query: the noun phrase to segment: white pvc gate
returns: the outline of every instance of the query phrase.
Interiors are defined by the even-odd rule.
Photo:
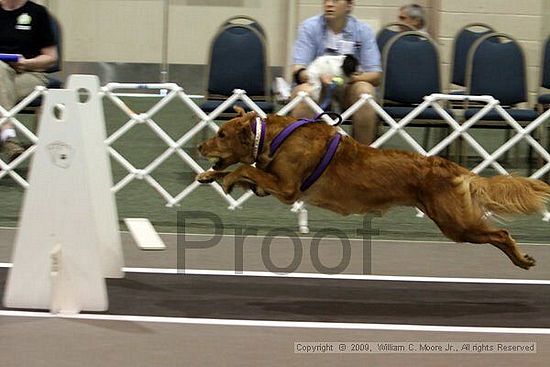
[[[97,92],[109,99],[129,117],[127,122],[106,139],[106,144],[110,154],[128,172],[126,176],[114,185],[112,190],[117,193],[134,180],[143,180],[159,193],[164,199],[169,207],[179,204],[201,184],[195,181],[175,194],[170,193],[157,181],[152,177],[152,172],[173,155],[177,156],[196,173],[204,172],[203,168],[181,148],[203,129],[219,130],[214,120],[235,102],[240,100],[264,118],[266,114],[247,96],[245,91],[238,89],[213,112],[206,114],[181,87],[172,83],[152,84],[110,83]],[[440,94],[435,94],[425,97],[423,102],[405,117],[397,121],[388,115],[372,96],[364,94],[355,104],[341,114],[344,121],[365,104],[369,104],[390,128],[370,146],[381,148],[393,135],[398,134],[418,153],[429,156],[438,154],[455,140],[461,138],[477,152],[483,161],[474,168],[472,172],[479,173],[491,166],[501,174],[509,174],[496,160],[524,139],[540,156],[546,163],[529,177],[540,178],[550,170],[550,153],[531,136],[532,131],[542,126],[546,130],[549,125],[544,125],[550,116],[550,110],[543,113],[534,121],[523,127],[509,115],[499,102],[490,96],[459,96]],[[166,150],[145,167],[135,167],[121,154],[111,146],[136,124],[146,124],[166,145]],[[404,128],[428,107],[433,107],[449,125],[453,132],[427,152]],[[486,115],[492,108],[496,110],[517,133],[491,154],[469,134],[469,129]],[[175,141],[154,121],[153,116],[174,100],[178,100],[189,108],[201,120]],[[120,89],[137,91],[126,95],[138,95],[138,91],[145,89],[162,91],[162,97],[154,106],[144,113],[136,113],[128,107],[116,92]],[[12,122],[20,133],[25,135],[31,142],[36,143],[37,137],[17,120],[16,115],[32,101],[48,91],[43,88],[37,88],[34,92],[9,111],[0,107],[0,126],[8,121]],[[485,104],[475,115],[466,121],[459,123],[441,107],[440,102],[468,100]],[[25,189],[29,184],[14,170],[35,151],[33,145],[19,157],[9,164],[0,159],[0,179],[9,175]],[[218,183],[209,184],[229,205],[229,209],[240,207],[254,194],[248,192],[237,198],[225,194]],[[319,113],[323,110],[306,94],[303,92],[278,111],[278,115],[286,115],[299,103],[304,101],[315,111]],[[298,203],[292,210],[303,214],[302,206]],[[324,120],[331,124],[335,122],[325,115]],[[546,213],[545,220],[550,219],[550,215]]]

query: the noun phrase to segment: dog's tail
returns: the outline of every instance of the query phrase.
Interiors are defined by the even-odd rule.
[[[501,175],[488,178],[475,175],[469,177],[470,192],[473,200],[486,209],[498,215],[512,215],[541,213],[546,209],[546,205],[550,200],[550,185],[540,180],[510,175]]]

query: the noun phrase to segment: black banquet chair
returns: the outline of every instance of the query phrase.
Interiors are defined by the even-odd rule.
[[[466,93],[470,95],[489,95],[500,101],[500,105],[523,127],[536,119],[540,115],[532,108],[519,108],[518,105],[528,101],[527,92],[528,94],[525,56],[519,43],[511,37],[502,33],[491,33],[477,40],[472,47],[468,57],[466,77]],[[498,112],[493,109],[471,127],[506,129],[508,138],[511,127]],[[468,107],[464,113],[464,118],[468,119],[472,117],[480,110],[481,106]],[[531,169],[531,158],[529,164]]]
[[[380,29],[376,35],[376,42],[381,54],[383,54],[384,49],[386,45],[390,39],[404,31],[413,31],[414,29],[410,26],[404,23],[398,22],[393,22],[385,25]]]
[[[541,71],[540,88],[543,89],[550,89],[550,36],[545,41],[543,47],[542,54],[542,58],[540,67]],[[537,99],[537,110],[541,113],[547,109],[550,104],[550,93],[539,93]]]
[[[453,40],[452,49],[452,65],[451,70],[450,83],[456,86],[464,88],[466,84],[466,67],[469,50],[477,40],[495,31],[491,26],[481,23],[472,23],[467,25],[466,25],[458,31]],[[458,91],[455,94],[461,93],[462,95],[463,91]]]
[[[251,18],[243,16],[236,16],[223,23],[219,30],[212,40],[210,48],[206,101],[199,107],[207,113],[214,111],[229,97],[233,94],[234,89],[243,89],[250,98],[266,113],[271,113],[274,109],[269,86],[270,76],[267,49],[267,42],[264,30],[259,23]],[[233,116],[234,112],[232,108],[228,108],[220,118]],[[247,110],[251,109],[239,100],[236,104]]]
[[[548,37],[544,43],[542,53],[541,70],[541,74],[540,89],[550,89],[550,37]],[[550,93],[539,93],[537,99],[537,111],[542,114],[545,111],[550,107]],[[546,146],[548,151],[550,151],[550,141],[549,137],[550,127],[550,123],[547,121],[544,126],[541,130],[541,140]],[[548,173],[546,178],[550,177],[550,173]]]
[[[383,67],[384,71],[381,88],[382,102],[383,108],[392,118],[399,120],[403,118],[424,101],[424,97],[436,93],[441,93],[440,60],[438,48],[431,38],[425,34],[417,31],[410,31],[401,33],[392,38],[385,47]],[[430,106],[419,114],[408,126],[415,126],[426,127],[423,144],[426,149],[428,143],[430,127],[443,127],[448,132],[449,125],[435,109]],[[446,112],[453,118],[452,111],[445,108]]]

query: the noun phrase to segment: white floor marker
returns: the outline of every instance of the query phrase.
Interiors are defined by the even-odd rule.
[[[136,243],[139,248],[143,250],[165,250],[166,246],[165,244],[156,231],[149,220],[145,218],[125,218],[124,221]]]

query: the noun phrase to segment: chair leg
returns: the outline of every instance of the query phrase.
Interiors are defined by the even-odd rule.
[[[538,166],[538,163],[534,165],[533,162],[533,149],[531,145],[529,145],[528,148],[527,161],[528,159],[528,176],[530,176],[532,174],[535,167],[536,166]],[[536,136],[535,139],[535,140],[540,141]]]
[[[516,144],[514,147],[514,159],[513,163],[515,168],[519,169],[520,165],[520,148],[519,144]],[[508,138],[506,141],[507,141],[510,139]],[[511,138],[511,133],[510,136]]]
[[[448,125],[446,128],[444,128],[440,129],[440,141],[444,140],[446,137],[450,135],[451,129]],[[453,143],[447,145],[443,152],[444,157],[448,159],[449,157],[450,159],[451,151],[451,147]]]
[[[531,145],[529,145],[529,176],[537,169],[543,167],[545,161],[540,154],[537,154],[536,161],[533,165],[534,158],[533,160],[533,155],[535,151]],[[545,147],[548,141],[546,131],[544,126],[541,125],[534,130],[534,139],[544,148],[548,150],[550,147]]]
[[[42,106],[40,106],[36,109],[34,117],[35,116],[34,122],[33,131],[35,135],[38,133],[39,124],[42,112]]]
[[[504,140],[505,142],[509,140],[510,140],[511,133],[510,129],[505,129],[505,136]],[[506,163],[508,163],[509,159],[509,150],[508,150],[503,154],[503,158]]]
[[[550,153],[550,123],[546,123],[540,125],[538,129],[540,141],[541,146],[545,148]],[[537,109],[540,114],[544,113],[550,106],[537,103]],[[546,161],[538,154],[537,164],[537,168],[543,167]],[[550,170],[541,178],[547,182],[550,182]]]
[[[430,139],[430,135],[431,129],[430,127],[425,127],[424,130],[423,143],[422,145],[424,149],[428,150],[429,143]]]
[[[550,152],[550,125],[546,126],[548,127],[542,127],[542,131],[543,135],[542,135],[541,139],[543,142],[543,146],[547,146],[546,147],[547,152]],[[549,171],[545,174],[545,178],[546,182],[550,182],[550,171]],[[541,165],[545,164],[545,162],[539,155],[539,157],[541,161]]]
[[[463,138],[460,136],[456,141],[456,148],[457,160],[460,165],[466,166],[467,164],[467,153],[466,146],[463,141]]]

